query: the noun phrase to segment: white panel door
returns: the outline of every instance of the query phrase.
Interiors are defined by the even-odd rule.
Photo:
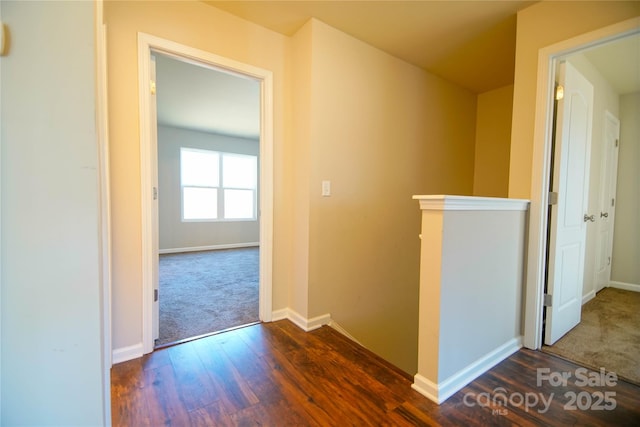
[[[560,64],[559,82],[564,88],[564,97],[558,101],[556,142],[552,186],[552,191],[558,192],[558,203],[551,208],[547,294],[551,294],[551,307],[547,307],[544,342],[550,346],[580,322],[584,268],[586,235],[588,198],[588,185],[593,105],[593,85],[569,63]]]
[[[611,268],[614,224],[615,202],[618,161],[618,143],[620,128],[620,121],[607,110],[605,117],[604,128],[604,141],[602,155],[602,172],[600,178],[600,192],[599,203],[600,211],[595,213],[598,225],[598,231],[596,243],[596,257],[595,282],[596,292],[602,289],[609,284],[611,276]]]

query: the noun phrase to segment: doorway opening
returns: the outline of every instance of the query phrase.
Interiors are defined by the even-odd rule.
[[[257,282],[258,307],[253,306],[252,321],[271,321],[271,309],[273,210],[273,80],[271,72],[197,49],[145,34],[138,35],[141,134],[141,185],[143,197],[142,213],[143,285],[143,353],[152,352],[160,333],[160,307],[163,295],[160,283],[160,257],[191,258],[191,270],[213,251],[227,261],[216,264],[209,256],[204,264],[229,277],[233,276],[237,280],[225,283],[216,300],[223,294],[226,301],[247,299],[232,294],[239,282]],[[176,308],[177,313],[192,315],[194,299],[203,302],[207,287],[201,282],[187,299],[186,306]],[[240,270],[255,279],[239,278],[231,270],[244,262],[229,262],[229,253],[254,252]],[[207,105],[215,86],[226,95],[226,102],[213,107]],[[244,94],[247,105],[231,107],[228,102],[234,92]],[[218,308],[190,319],[206,317],[221,318],[222,309]],[[240,115],[227,113],[244,109],[250,110],[251,121],[243,122]],[[233,327],[245,322],[236,320],[225,326],[214,326],[213,329]],[[166,337],[167,344],[191,337]],[[187,73],[180,79],[166,78],[173,73]],[[159,106],[163,95],[170,95],[166,105]],[[204,103],[197,106],[194,99]]]
[[[199,65],[153,51],[151,63],[155,66],[155,96],[157,111],[157,169],[158,173],[159,297],[158,334],[155,343],[156,348],[174,344],[259,321],[259,239],[258,202],[260,198],[258,182],[258,166],[260,158],[260,83],[256,80]]]
[[[584,240],[585,249],[581,267],[572,266],[570,273],[581,279],[575,281],[575,324],[568,323],[565,328],[551,338],[549,315],[569,301],[562,289],[545,288],[553,278],[554,221],[553,214],[562,215],[562,208],[556,205],[555,197],[561,201],[570,187],[563,188],[564,195],[554,188],[556,178],[562,175],[562,164],[553,157],[555,126],[547,133],[549,159],[547,180],[550,191],[540,199],[549,203],[545,227],[549,237],[546,249],[544,303],[541,292],[539,302],[540,327],[535,337],[536,347],[597,370],[601,367],[617,373],[622,378],[640,385],[640,369],[635,369],[634,358],[640,350],[640,336],[633,327],[640,319],[637,314],[640,310],[640,280],[626,267],[629,248],[640,234],[638,223],[626,221],[624,217],[627,205],[637,203],[637,198],[630,201],[629,192],[624,189],[628,182],[633,182],[637,165],[630,162],[630,157],[637,159],[638,130],[628,133],[633,126],[627,118],[637,116],[640,96],[640,61],[638,55],[640,47],[640,36],[636,30],[623,31],[598,44],[591,41],[587,47],[573,48],[567,53],[555,56],[550,54],[550,75],[554,75],[566,63],[572,64],[593,83],[594,93],[592,124],[589,172],[583,181],[587,188],[584,210],[572,216],[581,217]],[[564,95],[555,91],[548,105]],[[559,133],[555,143],[564,143],[565,139]],[[626,126],[627,134],[620,135],[620,127]],[[626,156],[618,169],[619,149],[621,158]],[[564,173],[575,173],[567,168]],[[563,116],[559,111],[558,123]],[[565,99],[568,91],[563,87]],[[548,119],[555,122],[555,115]]]

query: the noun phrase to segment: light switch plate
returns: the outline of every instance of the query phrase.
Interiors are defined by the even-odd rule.
[[[325,180],[323,181],[322,182],[322,195],[323,197],[327,197],[331,195],[331,181]]]

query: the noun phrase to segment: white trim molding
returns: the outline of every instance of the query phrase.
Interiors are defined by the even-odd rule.
[[[439,398],[438,393],[439,388],[437,384],[431,381],[425,377],[419,374],[414,374],[414,382],[410,387],[415,390],[419,393],[426,397],[430,400],[440,405],[446,398]]]
[[[203,246],[180,248],[176,248],[160,249],[158,254],[167,254],[182,253],[204,251],[216,250],[233,249],[253,247],[258,247],[260,246],[259,242],[250,242],[246,243],[240,243],[226,244]]]
[[[325,325],[329,325],[331,321],[331,317],[330,314],[325,314],[309,319],[306,318],[291,308],[284,308],[273,312],[271,318],[272,321],[287,319],[306,332],[308,332],[319,328]]]
[[[104,17],[104,0],[96,0],[94,8],[95,53],[96,103],[96,120],[98,147],[99,201],[99,214],[100,230],[99,235],[100,249],[100,259],[99,266],[101,271],[100,286],[101,290],[102,330],[102,369],[104,425],[111,425],[112,420],[111,411],[111,368],[113,363],[112,336],[112,279],[111,204],[109,144],[107,53],[107,30]]]
[[[259,265],[260,272],[259,297],[259,317],[262,322],[272,321],[273,208],[273,119],[273,72],[244,63],[148,34],[138,32],[138,76],[140,132],[141,219],[142,277],[142,340],[144,353],[153,352],[153,322],[154,260],[158,249],[153,247],[155,233],[153,217],[154,213],[153,194],[156,155],[152,140],[151,108],[148,92],[152,52],[157,52],[223,72],[255,80],[260,83],[261,120],[260,139],[260,188],[261,193],[259,211],[261,251]]]
[[[116,349],[113,350],[112,357],[113,364],[121,363],[141,357],[144,355],[143,347],[143,343],[141,342],[134,345]]]
[[[482,357],[446,379],[436,384],[420,374],[414,375],[414,382],[411,387],[429,399],[438,404],[442,403],[465,386],[496,365],[519,350],[522,346],[522,338],[518,337],[511,340]]]
[[[626,283],[624,282],[612,281],[609,283],[609,287],[625,290],[637,292],[640,292],[640,285],[638,284]]]
[[[526,211],[530,201],[522,199],[462,196],[450,195],[414,195],[412,199],[419,200],[421,210],[473,210],[512,211]]]
[[[326,325],[330,327],[357,344],[365,348],[365,346],[349,333],[340,325],[332,319],[330,314],[326,314],[309,319],[307,319],[294,310],[289,308],[277,310],[272,313],[272,321],[276,321],[285,319],[289,320],[297,326],[306,332],[314,330]]]
[[[288,319],[289,308],[284,308],[284,309],[280,309],[273,311],[271,317],[271,321],[273,322],[285,319]]]

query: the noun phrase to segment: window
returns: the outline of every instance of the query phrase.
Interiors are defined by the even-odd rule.
[[[182,147],[180,160],[182,199],[182,220],[187,221],[244,220],[256,220],[257,169],[257,156],[245,155],[187,148]]]

